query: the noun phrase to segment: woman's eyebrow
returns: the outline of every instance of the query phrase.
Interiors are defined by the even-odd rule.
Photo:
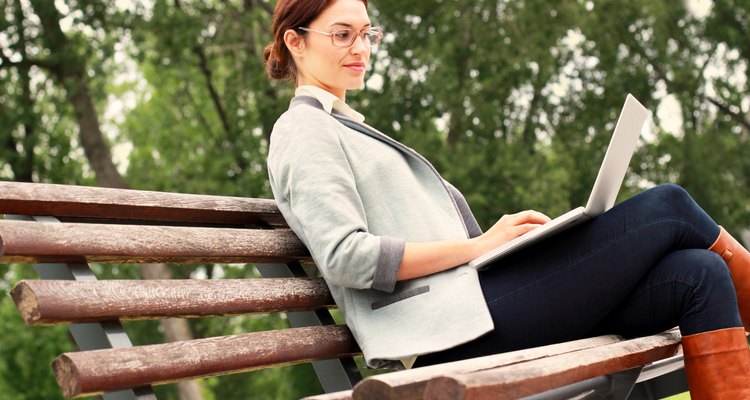
[[[342,26],[350,28],[353,28],[353,25],[348,23],[342,22],[335,22],[328,26],[330,27],[338,25],[338,26]],[[366,23],[368,24],[363,25],[363,28],[371,27],[373,25],[370,23]]]

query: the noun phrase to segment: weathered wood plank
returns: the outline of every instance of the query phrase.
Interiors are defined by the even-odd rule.
[[[242,262],[284,262],[309,259],[308,251],[290,229],[270,230],[188,227],[59,223],[53,224],[23,221],[0,220],[0,262],[96,262],[141,263],[171,262],[188,263],[219,262],[233,263]]]
[[[505,353],[447,363],[372,376],[365,379],[354,387],[354,398],[361,399],[384,400],[388,399],[399,400],[410,400],[423,399],[425,390],[429,381],[437,377],[455,374],[462,374],[510,365],[543,358],[615,343],[624,340],[618,336],[609,335],[562,343]]]
[[[91,281],[39,280],[22,280],[12,290],[11,295],[23,319],[30,325],[45,325],[102,321],[118,319],[124,320],[153,319],[176,317],[196,317],[298,311],[335,307],[334,302],[325,283],[322,278],[279,278],[275,279],[237,279],[215,280],[182,279],[168,280],[113,280]]]
[[[359,349],[346,326],[320,326],[322,327],[292,328],[279,331],[269,331],[129,348],[66,353],[58,357],[52,364],[56,377],[65,397],[86,395],[147,385],[155,385],[202,377],[247,371],[273,366],[289,365],[313,360],[334,358],[359,354]]]
[[[348,390],[346,391],[342,391],[331,393],[309,396],[302,399],[303,400],[352,400],[352,390]]]
[[[13,182],[0,182],[0,214],[44,215],[68,217],[185,222],[217,224],[249,225],[262,224],[277,227],[287,226],[273,199],[263,199],[187,194],[65,185]]]
[[[452,374],[435,378],[428,383],[424,394],[425,398],[440,400],[451,399],[481,400],[486,399],[516,399],[595,377],[618,372],[670,357],[677,353],[681,337],[677,331],[671,331],[666,333],[554,356],[514,365],[462,374]]]

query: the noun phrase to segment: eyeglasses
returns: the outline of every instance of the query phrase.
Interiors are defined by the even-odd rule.
[[[331,36],[332,44],[337,47],[348,47],[352,45],[358,36],[361,38],[363,43],[368,47],[377,46],[381,40],[383,35],[381,28],[377,27],[372,27],[364,30],[356,34],[354,30],[349,28],[338,28],[329,33],[304,27],[298,27],[297,29],[309,32],[317,33],[322,35]]]

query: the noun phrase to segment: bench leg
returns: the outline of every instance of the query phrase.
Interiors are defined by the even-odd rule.
[[[612,400],[627,400],[629,397],[643,368],[644,367],[638,367],[615,374],[611,376],[612,381],[612,385],[610,394],[604,398]]]
[[[687,382],[685,374],[683,355],[678,355],[670,358],[652,363],[644,368],[628,400],[658,400],[688,391]]]
[[[687,382],[684,369],[680,369],[647,381],[641,382],[636,385],[628,400],[658,400],[688,391]]]

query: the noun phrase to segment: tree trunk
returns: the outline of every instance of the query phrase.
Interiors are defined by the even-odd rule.
[[[74,55],[78,53],[71,48],[68,39],[62,31],[59,23],[61,16],[53,4],[42,0],[31,0],[33,7],[41,22],[46,45],[57,62],[50,66],[51,71],[66,91],[67,97],[73,108],[79,128],[79,138],[89,163],[95,174],[98,186],[118,188],[128,188],[128,184],[117,170],[112,159],[109,147],[101,131],[97,113],[90,95],[86,74],[85,61]],[[183,319],[169,319],[161,321],[166,341],[176,341],[191,340],[193,337],[187,321]],[[180,400],[202,400],[201,387],[196,381],[176,383]],[[172,278],[169,269],[165,264],[142,264],[140,268],[143,278],[156,277],[163,279]]]
[[[61,68],[62,73],[58,78],[62,81],[67,93],[67,97],[73,107],[79,127],[79,139],[91,167],[95,172],[97,184],[101,186],[117,188],[128,188],[128,185],[114,165],[109,148],[101,131],[96,111],[89,93],[88,86],[84,76],[84,71],[75,71],[65,76],[65,69]]]

